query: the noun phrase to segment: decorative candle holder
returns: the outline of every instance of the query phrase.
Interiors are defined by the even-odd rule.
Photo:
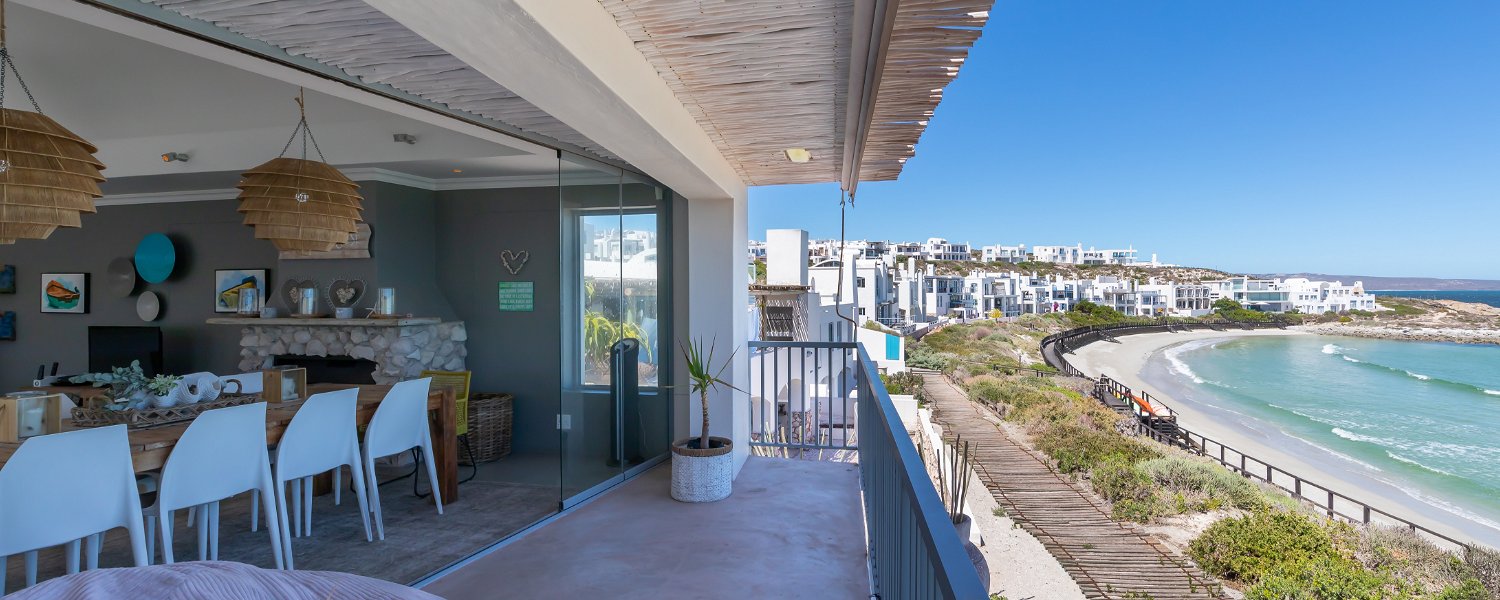
[[[259,289],[252,288],[240,290],[238,295],[239,301],[238,314],[243,317],[254,317],[259,316],[261,307],[260,300]]]
[[[394,288],[385,287],[387,288],[379,288],[377,293],[376,312],[379,315],[383,315],[387,316],[396,314],[396,301]]]
[[[301,289],[301,295],[297,307],[298,314],[304,316],[313,316],[317,314],[318,300],[318,296],[316,288],[309,287]]]

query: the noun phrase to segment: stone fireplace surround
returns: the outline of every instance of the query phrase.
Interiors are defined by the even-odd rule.
[[[270,367],[274,356],[293,355],[320,357],[341,356],[370,360],[377,364],[372,376],[377,384],[388,384],[417,377],[423,370],[466,371],[466,328],[462,321],[443,322],[435,318],[378,319],[218,318],[209,320],[208,324],[241,326],[239,370],[249,372]]]

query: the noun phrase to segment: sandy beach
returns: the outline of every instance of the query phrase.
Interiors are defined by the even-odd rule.
[[[1202,331],[1121,336],[1118,343],[1095,342],[1068,356],[1070,363],[1091,376],[1106,375],[1136,390],[1146,390],[1178,412],[1180,423],[1186,428],[1319,485],[1303,484],[1303,495],[1315,496],[1327,488],[1457,539],[1478,541],[1493,546],[1500,545],[1500,532],[1431,505],[1398,486],[1382,479],[1379,470],[1285,433],[1273,424],[1233,412],[1231,407],[1215,406],[1223,400],[1204,396],[1179,374],[1169,369],[1161,353],[1170,347],[1197,340],[1259,336],[1315,335],[1303,330],[1261,330],[1253,331]],[[1340,512],[1360,514],[1351,504],[1338,504]],[[1278,475],[1277,482],[1291,488],[1292,478]]]

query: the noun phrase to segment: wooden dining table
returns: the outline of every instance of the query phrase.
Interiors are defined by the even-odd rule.
[[[444,504],[458,501],[458,461],[455,394],[451,388],[435,388],[429,393],[428,402],[429,421],[441,495]],[[154,427],[132,429],[128,432],[134,468],[137,473],[162,469],[175,444],[192,422],[186,421]],[[392,385],[307,384],[308,395],[350,388],[359,388],[355,422],[361,426],[367,425]],[[267,443],[271,445],[278,443],[303,400],[267,404],[266,431]],[[0,443],[0,466],[8,460],[21,443]],[[63,430],[73,429],[71,420],[64,420]]]

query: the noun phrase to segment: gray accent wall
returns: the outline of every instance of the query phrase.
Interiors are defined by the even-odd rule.
[[[362,306],[372,306],[378,286],[396,287],[399,312],[462,320],[439,285],[438,212],[435,192],[378,182],[364,182],[365,218],[372,229],[371,259],[280,260],[272,243],[253,238],[253,229],[243,224],[235,199],[100,206],[97,214],[84,216],[83,228],[59,229],[47,241],[26,240],[0,247],[0,264],[16,265],[17,294],[0,294],[0,310],[17,312],[17,340],[0,342],[0,393],[29,385],[39,364],[60,362],[60,374],[74,374],[87,370],[87,328],[92,325],[155,325],[163,329],[165,370],[179,374],[198,371],[235,372],[238,360],[238,327],[206,325],[206,319],[226,315],[213,312],[215,269],[269,269],[271,291],[270,304],[286,311],[288,306],[281,289],[288,278],[313,279],[323,286],[338,278],[363,280],[368,288]],[[110,296],[104,285],[108,263],[116,257],[130,257],[145,234],[166,233],[177,248],[177,264],[170,279],[157,285],[138,280],[131,297]],[[43,272],[82,272],[90,274],[89,313],[84,315],[40,313],[41,276]],[[134,311],[139,294],[149,289],[162,297],[162,316],[152,323],[142,322]],[[555,208],[546,230],[556,233],[555,190],[548,190]],[[471,339],[470,349],[484,342]]]
[[[551,454],[558,452],[556,417],[560,403],[561,379],[561,322],[558,195],[558,188],[513,188],[438,192],[437,223],[441,233],[436,244],[439,284],[455,312],[465,321],[468,334],[468,368],[473,372],[471,389],[477,392],[506,392],[515,395],[513,452]],[[497,283],[501,281],[533,281],[535,293],[534,312],[499,312]],[[500,253],[504,250],[529,252],[529,259],[519,274],[513,276],[502,264]]]
[[[243,226],[234,200],[168,203],[100,207],[97,214],[84,216],[82,228],[60,229],[45,241],[22,240],[12,245],[0,246],[0,264],[15,264],[17,275],[17,294],[0,294],[0,310],[17,312],[17,340],[0,342],[0,392],[29,385],[40,363],[60,362],[60,373],[81,373],[87,369],[87,327],[91,325],[158,325],[163,329],[165,369],[176,374],[210,369],[232,373],[239,359],[239,333],[236,327],[208,327],[203,321],[214,316],[214,269],[270,268],[272,278],[279,277],[276,249],[269,243],[254,239],[251,228]],[[147,233],[167,233],[178,249],[178,262],[172,277],[159,285],[137,281],[134,294],[128,297],[111,296],[105,286],[106,269],[111,259],[133,256],[137,244]],[[89,313],[84,315],[40,313],[41,274],[45,272],[90,272]],[[162,316],[153,323],[142,322],[136,315],[136,298],[147,289],[162,297]]]

